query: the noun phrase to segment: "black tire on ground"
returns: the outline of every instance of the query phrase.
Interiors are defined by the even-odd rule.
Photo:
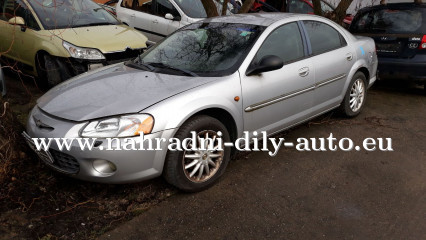
[[[340,111],[344,116],[349,117],[354,117],[358,115],[362,110],[364,107],[367,97],[367,81],[365,75],[361,72],[357,72],[353,77],[349,85],[342,103],[341,102]],[[355,109],[351,108],[351,94],[356,94],[355,84],[357,83],[361,83],[363,87],[363,92],[362,90],[363,98],[362,102],[359,107]]]
[[[185,173],[184,164],[188,165],[188,162],[183,161],[194,161],[191,159],[184,159],[185,151],[168,151],[165,162],[163,173],[164,178],[171,184],[184,191],[189,192],[194,192],[201,191],[213,185],[220,177],[224,172],[230,160],[231,149],[228,147],[223,147],[224,149],[222,157],[217,159],[214,163],[219,163],[218,167],[215,171],[211,170],[211,176],[202,182],[198,182],[192,181],[188,175],[190,171],[195,170],[190,168]],[[183,124],[175,135],[174,137],[181,140],[191,137],[191,131],[195,131],[198,135],[207,131],[214,132],[222,132],[222,139],[223,143],[230,141],[230,136],[226,127],[218,120],[209,116],[203,115],[193,117]],[[209,165],[204,167],[211,169]],[[205,161],[200,159],[196,161]]]
[[[62,82],[63,80],[61,76],[60,69],[58,65],[55,61],[55,59],[51,56],[46,54],[46,55],[42,56],[44,57],[44,66],[45,80],[49,88],[53,87]]]

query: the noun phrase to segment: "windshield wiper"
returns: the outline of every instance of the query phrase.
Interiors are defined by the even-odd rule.
[[[189,76],[198,77],[198,75],[191,71],[187,70],[172,66],[159,62],[150,62],[148,63],[144,63],[156,67],[166,69],[170,69],[179,71],[183,73],[184,73]]]
[[[97,23],[92,23],[84,24],[73,26],[73,28],[85,27],[92,26],[110,25],[116,25],[116,24],[108,22],[99,22]]]
[[[151,66],[148,64],[142,62],[130,60],[131,61],[126,62],[125,65],[130,67],[139,69],[143,70],[147,70],[152,72],[156,69],[152,66]]]

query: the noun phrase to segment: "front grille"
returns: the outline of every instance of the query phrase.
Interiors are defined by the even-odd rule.
[[[73,174],[75,174],[79,172],[80,168],[78,161],[73,157],[69,155],[62,152],[57,151],[53,149],[50,149],[49,151],[53,158],[54,159],[53,166],[66,173]]]
[[[111,64],[121,62],[132,59],[136,58],[138,55],[142,53],[142,49],[130,49],[128,48],[124,51],[120,52],[108,53],[104,54],[105,57],[108,64]]]

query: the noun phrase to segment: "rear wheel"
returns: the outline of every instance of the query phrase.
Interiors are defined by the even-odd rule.
[[[365,104],[366,98],[367,89],[366,85],[366,78],[364,74],[358,71],[353,77],[350,83],[343,101],[340,107],[341,112],[348,117],[354,117],[358,115],[362,110]]]
[[[196,136],[196,142],[188,141],[186,146],[189,150],[177,151],[168,151],[163,174],[166,180],[171,184],[184,191],[191,192],[201,191],[213,185],[224,172],[230,159],[231,148],[225,148],[223,143],[231,141],[227,128],[218,120],[208,116],[201,115],[192,118],[185,123],[178,131],[175,136],[182,142],[185,138],[192,138],[191,132],[194,131]],[[208,142],[205,140],[210,138],[212,149],[208,148]],[[201,146],[203,140],[207,149],[202,149]]]

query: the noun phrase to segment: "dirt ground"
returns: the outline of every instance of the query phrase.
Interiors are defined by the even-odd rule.
[[[195,194],[185,194],[177,191],[160,179],[129,185],[106,185],[89,183],[75,180],[53,173],[29,153],[16,166],[16,170],[8,175],[11,180],[0,185],[0,239],[118,239],[259,239],[263,238],[278,239],[426,239],[426,159],[424,143],[426,139],[426,97],[421,89],[410,85],[380,82],[369,93],[366,107],[361,115],[353,119],[343,119],[330,113],[278,136],[294,143],[298,137],[328,137],[331,132],[338,138],[349,137],[359,144],[366,137],[392,138],[393,152],[341,152],[299,152],[292,148],[284,148],[273,158],[262,152],[242,154],[232,161],[220,182],[208,190]],[[41,93],[27,78],[22,80],[7,72],[9,100],[22,123],[26,121],[27,113]]]

